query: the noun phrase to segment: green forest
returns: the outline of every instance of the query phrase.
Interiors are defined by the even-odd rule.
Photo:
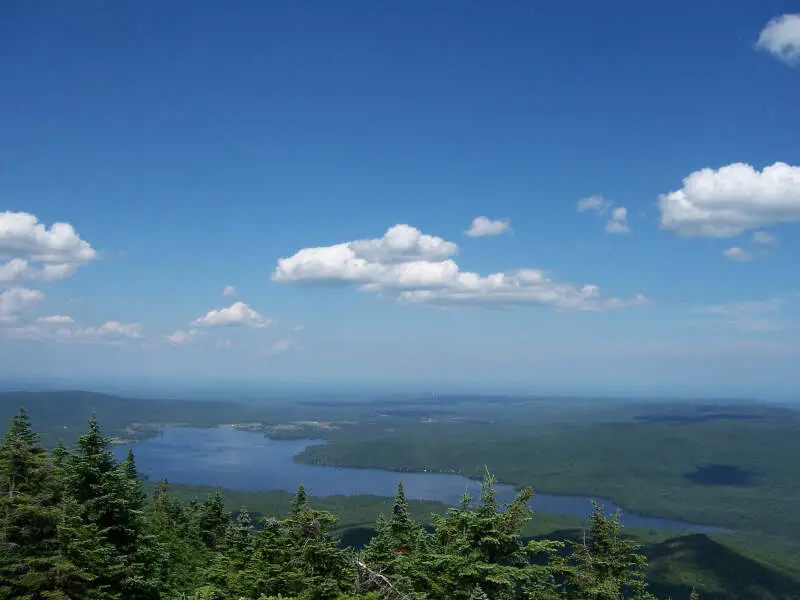
[[[359,551],[342,545],[332,534],[337,515],[313,507],[301,486],[294,495],[289,513],[253,519],[245,506],[231,515],[220,493],[183,503],[164,481],[146,491],[131,452],[123,462],[116,461],[95,417],[73,448],[44,449],[25,410],[20,410],[9,425],[0,452],[0,598],[32,600],[123,600],[180,599],[187,600],[399,598],[440,600],[505,599],[534,600],[612,600],[653,598],[646,586],[646,559],[637,546],[623,535],[619,518],[596,508],[582,538],[574,542],[544,539],[523,540],[522,528],[532,517],[529,488],[520,492],[514,501],[502,507],[495,497],[493,475],[485,473],[480,499],[465,498],[461,504],[433,517],[429,528],[412,517],[401,484],[388,516],[378,516],[375,535]],[[688,589],[685,598],[698,596]]]

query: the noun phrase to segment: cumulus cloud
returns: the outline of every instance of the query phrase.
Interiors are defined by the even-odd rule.
[[[0,283],[10,283],[21,279],[28,269],[28,265],[27,261],[20,259],[14,259],[0,266]]]
[[[0,281],[6,282],[14,280],[23,280],[48,282],[66,278],[74,274],[78,267],[97,258],[98,254],[91,245],[80,237],[71,224],[59,222],[53,224],[48,228],[38,221],[37,217],[29,213],[4,211],[0,215],[0,259],[4,258],[10,261],[0,267]]]
[[[24,310],[43,299],[44,295],[41,291],[18,287],[14,287],[0,291],[0,322],[12,322],[16,320],[18,313]]]
[[[69,223],[54,223],[48,228],[38,221],[37,217],[29,213],[5,211],[0,213],[0,262],[0,279],[0,319],[7,321],[16,320],[16,313],[29,304],[43,297],[41,292],[28,289],[22,285],[51,282],[70,277],[80,266],[97,258],[97,252],[77,234],[74,228]]]
[[[693,172],[683,180],[683,188],[660,196],[661,227],[683,236],[701,236],[721,238],[733,237],[749,229],[759,228],[782,222],[800,221],[800,167],[778,162],[759,171],[745,163],[734,163],[716,170],[708,168]]]
[[[740,247],[732,247],[724,250],[723,255],[730,260],[740,262],[745,262],[753,260],[753,255],[749,252]]]
[[[577,205],[577,212],[584,212],[591,211],[601,213],[608,207],[609,203],[600,195],[594,195],[580,199]]]
[[[165,339],[170,342],[176,344],[182,344],[193,341],[202,336],[202,332],[195,329],[192,329],[187,331],[180,330],[166,336]]]
[[[800,64],[800,14],[786,14],[770,21],[761,32],[756,43],[756,48],[769,53],[791,66]]]
[[[381,238],[358,240],[325,247],[305,248],[288,258],[281,258],[272,276],[275,282],[352,283],[373,283],[382,278],[388,283],[392,280],[408,279],[408,284],[413,285],[415,279],[438,276],[429,270],[452,269],[456,264],[451,260],[444,260],[458,253],[458,245],[438,237],[422,234],[418,229],[405,225],[396,225],[388,230]]]
[[[235,295],[235,288],[229,285],[224,287],[222,291],[222,295],[228,297]]]
[[[630,228],[627,219],[627,209],[624,207],[617,207],[612,210],[611,216],[607,221],[605,230],[609,233],[619,234],[630,233]]]
[[[302,249],[292,256],[280,259],[272,277],[275,282],[326,285],[335,284],[355,286],[366,292],[387,292],[405,301],[414,303],[504,305],[541,304],[563,309],[584,310],[603,310],[648,303],[644,296],[638,295],[629,300],[609,299],[602,298],[597,287],[591,284],[578,287],[552,280],[544,271],[536,269],[520,269],[483,276],[477,273],[461,271],[458,264],[450,257],[458,252],[456,244],[426,234],[406,225],[391,227],[382,239],[340,243],[332,246]],[[403,232],[404,244],[396,243],[398,231]],[[371,251],[382,247],[382,252]]]
[[[773,246],[777,244],[776,238],[770,233],[765,231],[755,231],[752,236],[752,242],[763,245]]]
[[[486,237],[499,235],[509,230],[509,221],[506,219],[492,220],[484,216],[479,216],[474,219],[469,229],[464,232],[468,237]]]
[[[74,322],[73,317],[62,315],[54,315],[50,316],[45,316],[37,318],[36,323],[56,325],[61,324],[70,324]]]
[[[210,311],[205,315],[195,320],[194,324],[200,326],[214,327],[217,326],[234,326],[265,327],[271,324],[271,320],[264,317],[256,311],[252,309],[245,303],[240,301],[233,304],[229,307]]]

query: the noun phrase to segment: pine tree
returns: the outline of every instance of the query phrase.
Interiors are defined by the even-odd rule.
[[[53,465],[32,429],[27,413],[22,408],[13,419],[0,449],[0,560],[0,598],[39,598],[43,593],[58,589],[55,574],[60,561],[58,546],[58,531],[59,515]]]
[[[337,522],[334,514],[316,510],[310,507],[303,485],[299,487],[292,503],[292,515],[280,523],[281,538],[287,549],[287,568],[284,574],[288,588],[284,593],[301,594],[310,600],[323,600],[335,598],[353,586],[349,560],[346,551],[341,548],[338,541],[330,537],[329,530]]]
[[[636,545],[623,537],[619,511],[612,517],[607,516],[601,507],[595,503],[589,532],[581,543],[573,543],[573,553],[570,559],[570,565],[564,572],[568,587],[573,597],[585,600],[649,600],[654,597],[647,591],[646,575],[647,561]]]
[[[210,559],[210,553],[201,538],[196,523],[189,511],[170,490],[167,482],[163,481],[154,488],[150,502],[146,510],[147,522],[156,539],[156,543],[164,554],[164,558],[159,575],[162,593],[170,598],[180,593],[195,589],[200,585],[204,569]]]
[[[430,588],[427,566],[430,559],[428,536],[421,524],[411,518],[408,504],[402,482],[400,481],[388,520],[383,514],[378,516],[376,533],[363,550],[362,555],[365,564],[374,571],[388,578],[395,588],[410,596],[422,595]]]
[[[306,509],[308,505],[308,501],[306,492],[304,487],[301,483],[297,489],[292,501],[292,515],[298,515],[302,510]]]
[[[559,544],[551,542],[532,542],[524,544],[521,537],[522,526],[533,516],[528,504],[532,497],[531,489],[522,490],[514,500],[502,510],[494,489],[494,477],[487,470],[483,481],[480,503],[472,509],[466,496],[460,507],[450,509],[447,514],[434,519],[437,553],[434,570],[438,572],[435,589],[431,597],[452,600],[468,600],[477,586],[492,600],[511,598],[556,598],[556,582],[549,567],[531,563],[537,555],[547,558],[555,553]]]
[[[67,457],[65,472],[65,493],[77,512],[77,521],[81,526],[81,536],[74,538],[74,544],[94,544],[103,550],[103,560],[98,564],[86,564],[85,568],[95,574],[95,583],[109,590],[109,594],[120,594],[132,599],[159,597],[155,582],[152,578],[157,568],[160,556],[147,532],[143,514],[143,496],[131,453],[128,460],[118,466],[109,450],[109,440],[102,436],[97,421],[93,416],[86,433],[79,438],[75,451]]]
[[[120,465],[120,469],[129,484],[127,492],[132,509],[142,513],[147,501],[147,496],[141,484],[141,478],[135,463],[135,457],[132,449],[129,449],[126,458]]]
[[[226,510],[223,498],[219,489],[216,489],[213,495],[206,499],[196,507],[195,517],[201,538],[206,547],[210,549],[215,549],[221,544],[230,521],[230,513]]]

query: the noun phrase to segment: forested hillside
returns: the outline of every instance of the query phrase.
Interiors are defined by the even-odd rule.
[[[389,517],[379,517],[376,536],[359,552],[344,547],[329,534],[337,516],[311,507],[302,486],[296,492],[289,515],[252,520],[245,506],[232,519],[219,492],[204,500],[182,503],[164,481],[147,497],[131,454],[122,462],[115,461],[94,417],[73,450],[60,446],[48,453],[41,445],[26,413],[22,410],[11,423],[0,451],[0,474],[3,492],[0,501],[0,599],[138,600],[165,599],[223,600],[289,598],[316,600],[353,598],[474,599],[652,599],[645,582],[646,560],[633,543],[622,536],[619,520],[596,509],[585,536],[574,544],[550,540],[522,541],[521,528],[533,516],[528,506],[531,490],[524,490],[511,504],[502,507],[495,498],[492,475],[486,474],[481,497],[434,517],[432,531],[424,528],[410,516],[401,485]]]

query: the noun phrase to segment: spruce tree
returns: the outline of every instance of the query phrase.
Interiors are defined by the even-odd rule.
[[[428,536],[421,524],[411,518],[408,504],[402,482],[400,481],[388,520],[383,514],[378,516],[376,533],[363,550],[362,555],[365,564],[372,570],[388,578],[393,587],[412,597],[416,597],[425,593],[430,587],[428,572],[430,558]]]
[[[196,523],[202,540],[208,549],[215,549],[221,544],[230,521],[230,513],[226,510],[221,491],[217,488],[212,495],[205,500],[196,507],[195,514]]]
[[[449,509],[446,515],[434,518],[437,554],[434,560],[435,582],[436,586],[430,597],[445,600],[468,600],[477,587],[492,600],[511,598],[556,598],[556,582],[549,567],[531,563],[534,557],[548,559],[558,548],[558,544],[551,542],[530,542],[524,545],[521,535],[522,526],[533,516],[529,504],[533,494],[530,489],[522,490],[503,511],[494,491],[494,477],[487,470],[482,485],[480,502],[475,508],[469,507],[469,498],[465,497],[460,507]]]
[[[156,543],[164,554],[164,558],[159,575],[162,593],[171,598],[179,593],[196,589],[200,584],[204,569],[210,558],[209,551],[201,539],[195,520],[190,516],[189,511],[171,491],[166,481],[161,481],[153,490],[150,502],[146,509],[147,522],[156,539]]]
[[[108,589],[110,594],[118,594],[131,599],[159,597],[153,576],[159,561],[158,551],[152,545],[143,516],[143,497],[132,457],[121,465],[117,464],[109,450],[109,440],[102,436],[96,418],[92,417],[87,432],[79,437],[76,450],[67,457],[65,472],[65,493],[77,512],[77,521],[82,527],[82,535],[96,538],[92,540],[75,538],[75,544],[94,543],[103,550],[103,559],[100,564],[86,564],[86,568],[94,573],[96,583]]]
[[[292,514],[280,524],[282,541],[287,549],[287,567],[284,574],[288,588],[284,593],[300,594],[310,600],[325,600],[335,598],[352,587],[352,577],[347,552],[340,547],[339,542],[330,536],[329,529],[336,524],[336,516],[328,512],[316,510],[310,507],[303,485],[299,487],[292,503]]]
[[[623,537],[619,511],[613,516],[606,515],[600,505],[594,503],[594,509],[590,519],[591,523],[589,531],[581,542],[572,544],[573,553],[569,562],[569,566],[564,572],[571,596],[583,600],[650,600],[654,597],[647,591],[646,575],[647,565],[646,559],[633,542]]]
[[[32,431],[29,416],[21,409],[13,419],[0,449],[0,553],[0,598],[38,599],[43,594],[57,590],[56,572],[61,561],[58,545],[58,529],[60,512],[57,505],[57,486],[52,462],[39,442],[38,436]]]

